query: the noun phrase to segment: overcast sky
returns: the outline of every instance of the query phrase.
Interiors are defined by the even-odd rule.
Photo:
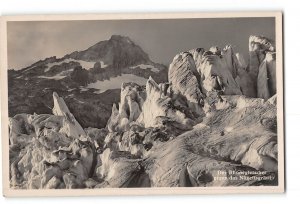
[[[248,51],[248,39],[250,35],[262,35],[275,40],[275,18],[225,18],[221,19],[180,19],[158,20],[137,20],[73,21],[48,21],[16,22],[9,22],[7,26],[8,50],[8,62],[9,68],[19,69],[28,66],[41,59],[52,56],[60,57],[77,50],[84,50],[100,41],[109,39],[111,35],[118,34],[130,37],[135,43],[141,46],[144,51],[148,53],[151,59],[155,62],[162,63],[168,65],[172,60],[175,55],[179,52],[199,47],[207,49],[212,46],[224,47],[227,44],[232,44],[236,52],[241,52],[247,59]]]

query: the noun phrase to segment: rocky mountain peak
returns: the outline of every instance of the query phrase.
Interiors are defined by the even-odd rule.
[[[114,68],[122,68],[142,64],[151,64],[153,63],[150,59],[147,53],[144,52],[142,48],[134,43],[129,37],[118,35],[112,35],[109,40],[101,41],[83,51],[78,52],[74,52],[70,55],[66,57],[87,61],[92,61],[94,62],[101,61],[105,64]]]
[[[120,35],[112,35],[110,39],[108,40],[113,41],[126,42],[127,43],[134,44],[134,43],[129,37]]]

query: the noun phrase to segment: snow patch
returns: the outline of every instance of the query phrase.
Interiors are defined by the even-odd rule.
[[[80,92],[84,92],[89,90],[89,89],[81,86],[80,88]]]
[[[94,67],[95,62],[89,62],[80,60],[76,60],[76,62],[79,62],[82,67],[83,68],[87,70]]]
[[[59,80],[60,80],[66,77],[67,76],[63,76],[60,74],[58,74],[54,76],[38,76],[38,78],[50,79]]]
[[[91,88],[100,90],[95,92],[97,94],[98,94],[102,93],[110,89],[120,89],[122,83],[132,82],[136,83],[140,85],[145,85],[147,81],[147,79],[131,74],[123,74],[120,76],[110,78],[110,80],[99,81],[99,80],[94,83],[92,83],[88,84],[86,88]]]
[[[84,102],[75,98],[74,99],[74,100],[82,104],[84,104]]]
[[[70,92],[74,90],[76,90],[76,88],[71,88],[73,89],[69,89],[66,91]]]
[[[101,67],[101,68],[105,68],[109,65],[107,65],[102,61],[100,61]]]
[[[24,71],[25,72],[26,72],[36,67],[37,66],[33,66]]]
[[[60,65],[64,63],[74,62],[78,62],[82,67],[83,68],[87,70],[88,70],[94,67],[94,64],[97,62],[92,62],[80,60],[70,59],[71,58],[58,62],[56,62],[47,64],[47,68],[43,71],[46,72],[48,72],[52,67],[56,65]],[[105,68],[109,65],[107,65],[102,61],[100,61],[101,67],[101,68]]]
[[[134,69],[138,68],[143,69],[151,69],[152,72],[154,72],[158,73],[160,70],[152,65],[141,64],[136,66],[130,67],[130,69]]]

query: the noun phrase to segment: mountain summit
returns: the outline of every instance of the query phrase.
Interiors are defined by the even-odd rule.
[[[119,35],[112,35],[110,39],[103,41],[99,42],[85,50],[79,52],[77,51],[65,56],[64,58],[72,58],[77,60],[90,61],[96,62],[101,60],[105,64],[111,66],[115,68],[122,68],[134,65],[141,64],[153,63],[149,58],[148,54],[143,51],[141,47],[137,45],[128,37],[123,36]]]
[[[167,66],[153,62],[140,46],[134,43],[130,38],[119,35],[112,35],[110,39],[99,42],[83,51],[75,51],[60,58],[53,56],[37,62],[26,68],[19,70],[8,70],[9,84],[9,113],[11,116],[19,113],[50,113],[53,105],[50,97],[52,92],[56,92],[66,99],[66,103],[73,104],[69,106],[74,115],[84,127],[104,127],[107,121],[110,116],[112,104],[119,101],[120,88],[122,83],[127,82],[134,81],[140,85],[145,85],[147,80],[150,76],[159,82],[167,81]]]

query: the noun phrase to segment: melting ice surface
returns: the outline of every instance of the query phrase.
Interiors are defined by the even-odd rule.
[[[106,90],[113,89],[119,89],[124,82],[132,82],[136,83],[140,85],[145,85],[148,79],[131,74],[123,74],[120,76],[110,78],[110,80],[99,81],[99,79],[97,82],[88,84],[86,88],[92,88],[100,90],[95,92],[95,93],[99,94],[105,92]]]

